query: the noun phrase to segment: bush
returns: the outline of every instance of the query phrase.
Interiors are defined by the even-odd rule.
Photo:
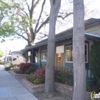
[[[35,73],[28,76],[26,76],[26,79],[31,82],[35,84],[40,84],[45,82],[45,67],[41,67],[43,68],[39,68],[36,72],[33,72]]]
[[[34,84],[41,84],[41,80],[38,78],[37,77],[34,81]]]
[[[33,81],[37,78],[32,74],[28,76],[26,76],[26,78],[27,80],[33,83],[35,82]]]
[[[70,82],[72,82],[72,81],[69,82],[69,80],[67,80],[72,78],[71,75],[69,73],[65,72],[64,71],[58,70],[56,68],[54,72],[54,79],[55,79],[55,82],[66,83],[66,81],[68,81],[68,83],[72,84],[72,83],[70,83]],[[34,74],[36,78],[40,79],[41,83],[44,83],[45,82],[45,67],[39,68]],[[68,79],[67,78],[68,78]]]
[[[56,69],[54,74],[55,78],[55,80],[56,82],[65,83],[66,81],[67,76],[65,75],[67,75],[66,72],[59,70]]]
[[[41,84],[41,80],[35,77],[34,74],[30,74],[32,75],[28,75],[25,77],[26,79],[34,84]]]
[[[31,82],[35,84],[40,84],[45,82],[45,67],[41,67],[43,68],[39,68],[35,73],[34,71],[34,74],[29,75],[31,76],[26,76],[26,79]],[[68,73],[60,70],[55,70],[54,73],[54,78],[56,82],[65,83],[66,83],[67,80],[67,83],[70,83],[69,85],[74,83],[71,83],[72,81],[73,80],[71,76],[73,76]]]
[[[86,86],[86,91],[91,92],[92,92],[92,90],[90,86]]]
[[[33,67],[29,67],[25,72],[27,74],[33,73],[34,72],[34,68]]]
[[[45,67],[43,67],[38,69],[36,70],[38,71],[34,72],[35,77],[39,79],[40,79],[41,83],[44,83],[45,81]]]
[[[9,66],[5,66],[5,70],[7,71],[10,70],[11,66],[7,65]]]
[[[100,86],[100,40],[98,43],[97,41],[95,42],[94,43],[91,47],[90,54],[90,68],[93,74],[97,81],[99,86]]]
[[[18,65],[19,69],[19,73],[22,74],[30,74],[34,72],[34,68],[31,63],[21,63]]]

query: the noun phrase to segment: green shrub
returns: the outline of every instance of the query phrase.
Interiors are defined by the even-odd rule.
[[[90,86],[86,86],[86,91],[91,92],[92,90]]]
[[[72,85],[73,83],[73,79],[72,75],[67,72],[61,71],[62,70],[58,70],[55,69],[54,73],[55,71],[54,76],[55,82],[65,83],[68,83],[68,85]],[[26,79],[31,82],[35,84],[40,84],[45,82],[45,67],[41,67],[43,68],[39,68],[35,73],[28,76],[26,76]],[[66,81],[67,81],[68,82],[66,82]]]
[[[31,75],[26,75],[26,77],[25,78],[29,81],[35,84],[41,84],[41,80],[38,78],[36,78],[33,74]]]
[[[65,83],[66,79],[66,77],[65,72],[64,72],[60,70],[55,70],[55,75],[54,73],[55,79],[56,82]]]
[[[91,46],[90,55],[90,62],[89,60],[90,64],[90,68],[93,74],[97,81],[100,87],[100,41],[95,41],[93,45]]]
[[[34,68],[33,67],[29,67],[25,72],[27,74],[33,73],[34,72]]]
[[[37,78],[33,75],[27,75],[25,78],[29,81],[33,83],[35,82],[33,81]]]
[[[73,81],[73,77],[72,73],[69,73],[67,72],[66,82],[68,85],[73,86],[74,82]]]
[[[9,66],[5,66],[5,70],[7,71],[10,70],[11,67]]]
[[[34,84],[41,84],[41,82],[39,78],[37,78],[34,80]]]

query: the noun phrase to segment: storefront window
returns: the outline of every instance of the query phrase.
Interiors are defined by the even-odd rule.
[[[65,54],[66,57],[66,62],[70,62],[73,61],[72,50],[72,45],[68,46],[66,46],[66,53],[65,51],[66,55]]]
[[[72,45],[68,45],[70,46],[66,46],[65,55],[65,62],[72,62],[73,60],[73,51],[72,53],[73,50]],[[85,62],[88,62],[88,44],[85,44]]]
[[[47,52],[48,51],[44,50],[41,52],[41,60],[45,60],[43,61],[47,60]]]

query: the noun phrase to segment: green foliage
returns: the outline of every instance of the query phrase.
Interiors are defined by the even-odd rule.
[[[24,72],[27,74],[33,73],[34,71],[34,67],[30,67]]]
[[[7,37],[14,36],[18,38],[18,37],[23,36],[23,33],[26,33],[26,30],[29,30],[31,26],[30,25],[31,22],[31,25],[35,23],[36,21],[35,19],[31,18],[30,17],[30,13],[27,9],[26,11],[27,5],[26,6],[24,1],[23,3],[23,0],[20,1],[20,2],[9,0],[9,2],[3,1],[5,0],[0,0],[0,20],[1,24],[0,25],[1,25],[0,32],[0,37],[1,37],[3,38],[3,42],[5,37]],[[20,34],[20,36],[19,36],[15,34]],[[28,33],[30,33],[29,31]]]
[[[86,91],[91,92],[92,92],[92,90],[90,86],[86,86]]]
[[[7,65],[6,67],[5,65],[5,69],[6,71],[10,70],[11,66]]]
[[[55,75],[54,79],[55,77],[55,82],[56,82],[65,83],[63,84],[67,83],[67,84],[72,86],[73,84],[73,78],[71,74],[70,73],[59,70],[55,69],[54,77]],[[26,78],[27,80],[35,84],[41,84],[45,82],[45,67],[41,67],[43,68],[39,68],[36,72],[35,70],[34,74],[27,75]]]
[[[0,0],[0,23],[1,21],[0,27],[1,25],[0,32],[0,38],[2,38],[2,41],[0,42],[4,42],[6,37],[11,37],[19,39],[19,38],[23,39],[22,38],[28,42],[28,44],[32,44],[30,43],[34,41],[36,35],[42,27],[39,26],[42,26],[41,20],[42,19],[43,16],[41,15],[45,15],[41,12],[41,13],[37,15],[39,16],[35,15],[37,13],[34,13],[35,9],[40,2],[40,0],[36,0],[35,2],[32,2],[32,0],[29,2],[27,1],[29,0],[8,0],[10,1],[6,0]],[[34,3],[32,4],[30,4],[30,2]],[[38,20],[38,21],[35,20],[37,19]],[[40,18],[38,17],[42,17]],[[33,18],[37,18],[35,19]],[[38,18],[39,19],[40,19],[39,21]]]
[[[1,29],[0,27],[0,36],[2,39],[1,43],[2,42],[3,42],[5,37],[7,37],[15,34],[14,28],[14,24],[11,24],[9,18],[10,17],[12,16],[12,12],[11,8],[8,3],[2,0],[0,0],[0,23],[1,21],[0,25]]]
[[[26,77],[27,80],[35,84],[39,84],[44,83],[45,79],[45,68],[43,67],[39,69],[33,74],[31,74],[27,76]]]
[[[29,81],[33,83],[35,82],[33,81],[37,78],[32,74],[31,75],[27,75],[25,78]]]
[[[92,46],[91,45],[90,56],[90,68],[94,76],[98,81],[98,82],[100,86],[100,41],[97,42],[96,40]]]
[[[37,77],[32,74],[30,75],[28,75],[25,77],[26,79],[34,84],[41,84],[42,83],[40,79],[39,78],[35,78]]]
[[[6,64],[5,69],[6,71],[10,70],[13,66],[13,64],[11,63],[7,65]]]
[[[62,83],[65,83],[66,81],[66,73],[60,70],[55,70],[55,81]]]
[[[34,81],[34,84],[41,84],[41,80],[38,78],[37,77]]]
[[[0,49],[0,57],[4,56],[3,55],[3,53]]]
[[[68,85],[73,86],[74,82],[73,81],[73,74],[71,73],[67,73],[67,77],[66,82]]]

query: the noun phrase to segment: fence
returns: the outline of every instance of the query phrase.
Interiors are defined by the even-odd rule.
[[[92,86],[96,84],[95,79],[94,81],[94,77],[90,69],[88,68],[86,68],[86,81],[87,85]],[[62,71],[70,73],[72,76],[73,74],[73,68],[71,67],[57,67],[56,65],[55,69],[62,70]]]

